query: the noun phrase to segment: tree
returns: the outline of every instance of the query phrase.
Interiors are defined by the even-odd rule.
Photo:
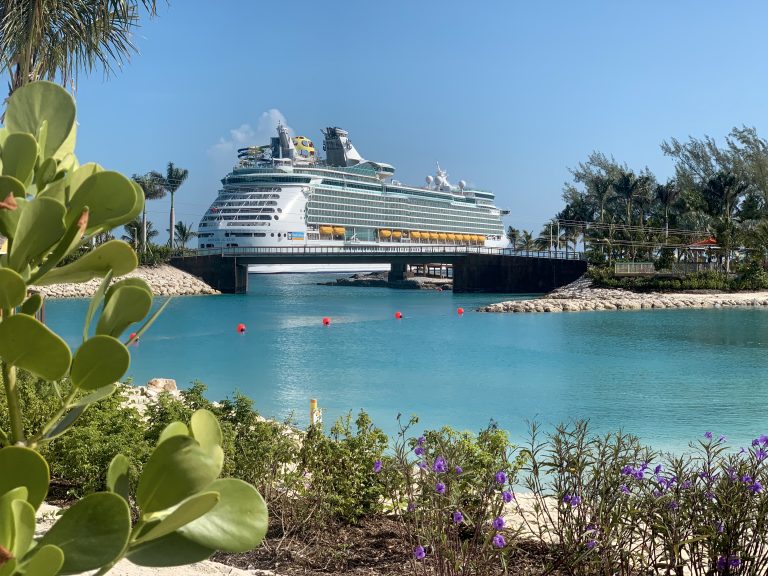
[[[146,243],[155,237],[160,233],[154,227],[151,221],[135,219],[123,225],[126,234],[121,236],[121,239],[127,242],[137,250],[141,249],[141,253],[146,252]]]
[[[738,230],[738,224],[735,219],[741,198],[750,186],[746,183],[738,179],[734,174],[720,171],[708,180],[702,191],[705,200],[709,209],[709,213],[715,217],[714,231],[718,242],[725,252],[726,273],[730,272],[730,254],[735,245],[735,241]]]
[[[527,252],[532,251],[536,249],[536,243],[531,232],[527,230],[523,230],[521,240],[521,249]]]
[[[508,239],[512,245],[513,250],[517,249],[517,244],[520,238],[520,231],[512,226],[509,226],[506,235]]]
[[[176,192],[183,183],[188,178],[188,170],[176,167],[173,162],[169,162],[167,168],[166,174],[163,181],[163,188],[169,193],[171,198],[169,231],[174,229],[175,223],[174,196]],[[172,233],[169,233],[169,246],[172,250],[174,246],[174,238]]]
[[[164,178],[160,172],[152,171],[143,175],[139,175],[133,174],[132,179],[142,188],[145,197],[145,201],[159,199],[165,196],[166,192],[163,186]],[[146,215],[147,211],[146,202],[145,202],[142,215],[141,226],[140,246],[142,253],[146,252],[147,244],[147,219]],[[154,234],[157,235],[157,230]]]
[[[193,231],[192,224],[186,224],[180,221],[175,224],[174,231],[175,241],[177,245],[181,245],[182,249],[186,248],[187,243],[195,237],[197,236],[197,232]]]
[[[668,238],[669,234],[669,209],[676,201],[679,196],[680,191],[674,180],[668,180],[666,184],[658,184],[655,191],[655,198],[661,203],[664,208],[664,216],[665,238]]]
[[[122,66],[136,49],[131,40],[139,23],[139,14],[142,7],[152,16],[156,14],[156,0],[61,0],[56,2],[35,0],[4,0],[0,5],[0,71],[10,74],[9,93],[30,82],[43,79],[61,82],[65,86],[74,81],[80,69],[88,73],[98,66],[108,73]]]

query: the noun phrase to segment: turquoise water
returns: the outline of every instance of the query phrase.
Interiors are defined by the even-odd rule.
[[[257,409],[266,416],[281,417],[293,412],[299,423],[307,423],[309,398],[318,398],[326,424],[350,410],[366,409],[380,427],[393,433],[397,413],[420,415],[419,428],[445,425],[477,431],[493,419],[518,441],[524,440],[528,419],[549,425],[575,418],[589,418],[597,431],[612,431],[621,428],[660,448],[679,449],[708,430],[725,435],[737,446],[768,430],[768,311],[762,309],[617,311],[550,314],[480,314],[471,308],[503,299],[500,295],[455,295],[449,292],[391,290],[383,288],[328,287],[315,285],[337,275],[250,275],[250,294],[176,298],[132,352],[133,358],[129,374],[140,384],[153,377],[174,377],[181,387],[197,379],[207,384],[211,399],[223,398],[238,389],[255,399]],[[48,301],[46,321],[73,345],[78,343],[87,302],[81,301]],[[248,327],[244,335],[237,334],[236,325],[242,322]],[[323,316],[331,317],[331,326],[322,326]],[[455,313],[459,305],[468,311],[461,317]],[[395,311],[403,312],[403,320],[394,320]]]

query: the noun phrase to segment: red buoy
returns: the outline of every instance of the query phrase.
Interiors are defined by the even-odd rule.
[[[402,313],[399,311],[398,310],[395,314],[395,318],[398,319],[402,319]]]
[[[241,334],[244,334],[246,331],[246,325],[243,323],[239,323],[237,326],[237,332]]]
[[[464,313],[464,309],[460,307],[458,308],[457,309],[457,314],[459,315],[463,315]]]
[[[324,326],[326,326],[330,325],[330,318],[328,317],[323,317],[322,322]]]
[[[139,338],[138,338],[136,333],[135,332],[130,334],[129,339],[132,343],[134,345],[138,344]]]

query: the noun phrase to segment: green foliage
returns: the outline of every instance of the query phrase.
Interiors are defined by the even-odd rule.
[[[676,277],[662,276],[640,277],[616,277],[612,270],[604,268],[591,268],[588,273],[593,282],[593,286],[597,288],[615,288],[628,290],[636,292],[673,292],[691,290],[712,290],[728,292],[748,290],[761,290],[768,289],[768,277],[763,268],[762,263],[755,261],[750,261],[736,276],[731,276],[718,272],[699,272]]]
[[[17,90],[9,100],[2,131],[0,230],[7,238],[8,252],[0,257],[0,369],[5,402],[0,405],[0,546],[0,575],[75,574],[93,569],[104,575],[123,556],[161,566],[183,564],[211,555],[216,549],[238,553],[257,546],[266,532],[267,506],[256,489],[241,480],[219,479],[224,463],[223,435],[214,415],[203,409],[189,414],[189,427],[174,421],[148,446],[136,413],[106,403],[128,368],[131,354],[120,338],[129,328],[142,335],[163,307],[145,321],[153,300],[147,283],[131,278],[111,284],[113,277],[129,273],[139,263],[133,250],[125,241],[109,240],[75,258],[81,248],[131,220],[144,210],[143,188],[121,175],[90,164],[80,167],[75,156],[75,102],[62,88],[50,83],[33,83]],[[85,318],[82,342],[73,353],[67,343],[32,315],[42,304],[41,296],[29,294],[29,285],[85,281],[97,277],[103,279],[92,299]],[[102,488],[106,469],[106,491],[94,491],[68,508],[44,537],[34,542],[35,514],[49,490],[49,465],[44,456],[49,455],[52,471],[74,479],[76,488],[87,491]],[[72,428],[90,405],[102,402],[89,416],[101,425]],[[133,467],[135,480],[136,523],[132,522],[128,498]],[[174,555],[158,553],[170,540],[179,545]],[[118,453],[130,446],[131,457]]]
[[[506,569],[510,540],[515,534],[504,524],[505,506],[514,506],[514,484],[523,460],[515,457],[506,433],[492,425],[476,435],[447,428],[426,432],[418,438],[408,438],[408,430],[418,421],[414,416],[406,425],[400,424],[400,432],[394,446],[394,456],[383,460],[380,471],[373,473],[387,489],[394,513],[403,524],[409,544],[414,553],[412,558],[414,574],[422,552],[426,553],[426,561],[440,574],[487,574]]]
[[[139,257],[139,262],[141,266],[157,266],[168,263],[174,252],[167,246],[151,244],[147,247],[147,251],[140,254]]]

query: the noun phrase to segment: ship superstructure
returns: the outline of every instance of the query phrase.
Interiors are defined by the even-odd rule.
[[[239,163],[222,181],[223,186],[199,223],[198,242],[200,248],[302,245],[389,244],[394,243],[486,246],[503,247],[507,245],[501,218],[506,212],[495,206],[493,193],[468,187],[463,180],[456,187],[448,182],[448,175],[438,164],[436,176],[427,176],[425,187],[404,185],[393,178],[395,170],[391,165],[364,159],[353,146],[346,131],[335,126],[323,129],[325,160],[320,160],[310,139],[303,136],[290,137],[286,128],[280,124],[278,132],[269,145],[239,149]]]

